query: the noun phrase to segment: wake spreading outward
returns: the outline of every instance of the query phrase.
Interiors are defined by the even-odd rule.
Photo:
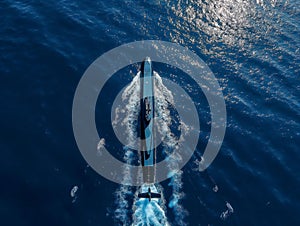
[[[133,79],[131,83],[123,90],[122,97],[123,107],[118,106],[115,110],[115,117],[113,120],[113,126],[121,124],[126,132],[127,145],[123,147],[124,153],[123,160],[129,164],[123,168],[123,182],[115,193],[116,200],[115,201],[116,206],[114,219],[118,225],[186,225],[185,218],[188,213],[184,208],[181,201],[184,196],[181,170],[174,172],[173,169],[177,169],[182,156],[173,150],[178,149],[181,138],[177,138],[171,131],[171,125],[172,119],[169,107],[174,106],[174,99],[172,94],[163,83],[162,78],[152,68],[151,60],[148,57],[142,62],[141,69]],[[171,194],[167,203],[163,193],[163,187],[156,181],[157,171],[156,173],[157,154],[166,161],[168,170],[168,177],[171,178],[169,184]],[[140,178],[132,178],[131,168],[130,165],[136,165],[140,165]],[[226,203],[227,211],[223,212],[220,217],[224,219],[234,212],[229,203]],[[137,188],[123,184],[132,184],[132,181],[138,179],[143,185]],[[169,222],[166,216],[167,207],[171,211],[174,218],[174,222]],[[185,133],[184,128],[188,126],[183,124],[181,133]],[[138,151],[134,148],[138,146]],[[158,124],[156,120],[160,120]]]
[[[146,58],[142,64],[141,69],[124,91],[122,95],[122,100],[126,105],[125,113],[123,118],[117,113],[113,124],[122,123],[125,127],[128,133],[127,137],[129,145],[124,147],[124,161],[131,165],[138,161],[141,166],[141,171],[143,185],[138,188],[122,185],[119,187],[115,193],[117,209],[115,211],[115,218],[117,222],[123,225],[170,225],[167,219],[166,214],[167,205],[163,193],[163,187],[155,182],[156,171],[155,167],[156,161],[156,136],[163,137],[162,144],[161,156],[167,157],[176,146],[178,142],[170,129],[171,116],[168,107],[173,104],[173,97],[170,91],[163,85],[161,77],[152,68],[152,64],[150,58]],[[167,206],[172,209],[178,225],[185,225],[183,218],[186,212],[179,202],[183,195],[181,190],[182,186],[181,177],[182,172],[178,172],[171,180],[169,184],[172,191],[171,200]],[[130,167],[123,169],[124,174],[123,176],[124,184],[128,184],[132,181]],[[136,137],[140,137],[140,156],[136,156],[138,152],[129,148],[136,146]],[[177,163],[176,156],[166,160],[171,170]],[[155,128],[154,118],[159,118],[159,128]],[[122,112],[117,107],[116,112]]]

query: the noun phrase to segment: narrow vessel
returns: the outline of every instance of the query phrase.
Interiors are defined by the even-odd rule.
[[[146,57],[141,66],[140,79],[140,104],[141,108],[140,113],[140,121],[141,153],[141,162],[143,173],[143,178],[144,184],[141,188],[141,192],[137,197],[144,198],[148,198],[150,202],[152,198],[160,198],[161,196],[158,192],[154,184],[156,171],[155,169],[156,157],[156,149],[154,145],[155,134],[154,127],[154,119],[155,115],[154,106],[155,97],[154,88],[154,78],[152,64],[150,57]]]

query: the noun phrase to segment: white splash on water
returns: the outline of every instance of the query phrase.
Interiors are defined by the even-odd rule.
[[[97,156],[102,156],[102,151],[105,147],[105,139],[103,138],[102,137],[98,143],[97,148]]]
[[[229,202],[226,202],[226,204],[227,210],[221,213],[220,217],[222,220],[226,220],[230,215],[234,213],[234,210]]]
[[[105,139],[103,138],[101,138],[97,146],[97,150],[98,150],[102,149],[105,145]]]
[[[160,199],[154,198],[152,198],[150,202],[147,198],[138,198],[138,193],[140,192],[144,192],[147,190],[148,186],[142,186],[135,194],[134,202],[132,210],[133,210],[133,221],[132,226],[140,225],[141,226],[168,226],[170,225],[167,219],[166,214],[166,210],[165,199],[163,195],[163,189],[161,185],[157,184],[156,185],[152,185],[152,189],[154,193],[159,193],[162,195]]]
[[[71,190],[70,192],[70,196],[74,199],[72,199],[72,203],[75,203],[77,199],[78,195],[77,197],[77,193],[79,188],[76,184]]]
[[[138,226],[148,226],[153,225],[157,226],[161,225],[162,226],[166,226],[170,225],[167,220],[166,214],[165,213],[164,202],[155,200],[151,200],[150,203],[148,199],[138,198],[136,198],[134,202],[133,209],[134,214],[133,215],[133,224],[131,225]]]

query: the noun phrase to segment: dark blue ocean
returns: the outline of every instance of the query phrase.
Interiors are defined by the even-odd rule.
[[[203,127],[197,153],[183,169],[182,192],[186,195],[179,201],[184,210],[184,222],[188,225],[293,226],[300,225],[300,36],[300,7],[298,0],[193,0],[103,1],[72,0],[45,1],[35,0],[1,0],[0,5],[0,148],[1,152],[0,165],[1,182],[0,191],[0,226],[79,225],[122,225],[121,219],[116,219],[117,200],[115,193],[119,186],[97,174],[82,157],[75,141],[72,126],[72,104],[76,87],[88,66],[98,57],[111,49],[130,42],[144,40],[161,40],[176,43],[188,48],[195,53],[208,65],[220,84],[225,100],[227,112],[227,126],[224,141],[217,157],[205,173],[195,170],[195,161],[201,154],[207,142],[206,138],[209,133],[209,108],[202,93],[194,101],[203,104],[199,113]],[[114,79],[111,84],[119,90],[133,79],[129,73],[120,80]],[[173,211],[166,205],[166,215],[171,225],[180,225]],[[171,191],[167,181],[162,183],[167,203],[170,199]],[[227,210],[226,201],[235,209],[224,220],[219,216]],[[181,86],[188,89],[184,75],[177,71]],[[133,214],[131,202],[126,206],[129,222]],[[158,71],[167,76],[168,72],[159,64]],[[73,198],[70,193],[74,185],[79,187]],[[106,137],[114,136],[108,127]],[[216,183],[219,189],[217,193],[212,190]],[[132,74],[138,72],[134,66]]]

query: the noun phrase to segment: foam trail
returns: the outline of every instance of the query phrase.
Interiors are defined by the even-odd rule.
[[[132,187],[123,185],[119,185],[121,186],[116,190],[115,195],[115,203],[117,207],[114,214],[115,216],[115,221],[119,223],[122,223],[122,225],[130,225],[131,220],[129,216],[129,207],[130,205],[128,201],[130,199],[128,198],[133,196],[133,191]],[[129,167],[125,167],[123,171],[124,172],[123,177],[123,182],[128,184],[131,180]],[[129,164],[131,163],[132,152],[129,148],[128,150],[126,147],[124,148],[125,152],[124,160]]]
[[[125,89],[121,99],[126,102],[127,113],[122,123],[120,120],[121,116],[117,113],[114,122],[113,120],[113,125],[116,124],[121,123],[126,126],[126,130],[128,134],[128,139],[129,145],[134,142],[134,138],[136,133],[136,126],[135,119],[137,119],[139,113],[137,109],[139,109],[139,73],[133,80],[129,86]],[[115,217],[114,218],[117,223],[123,225],[131,225],[130,209],[130,205],[129,200],[133,200],[133,188],[129,186],[121,185],[120,186],[115,193],[115,205],[116,203]],[[124,157],[125,163],[132,164],[136,153],[129,148],[124,146],[123,150],[125,151]],[[132,182],[130,167],[125,166],[123,170],[123,184]],[[121,112],[121,109],[116,108],[116,112]]]
[[[171,92],[163,85],[162,80],[158,73],[154,73],[155,77],[155,91],[156,97],[155,101],[156,107],[156,115],[162,120],[160,131],[163,138],[164,136],[164,155],[169,158],[166,158],[170,169],[178,168],[178,162],[181,158],[181,156],[177,155],[172,156],[171,153],[174,149],[178,148],[178,140],[173,135],[170,129],[171,118],[170,113],[168,109],[169,105],[173,105],[174,103],[173,97]],[[182,172],[181,170],[177,172],[170,172],[172,177],[169,185],[172,189],[172,195],[168,207],[172,209],[175,217],[174,225],[186,225],[184,219],[188,213],[180,203],[182,198],[185,196],[182,190],[183,183],[182,182]],[[184,127],[181,128],[184,129]]]

